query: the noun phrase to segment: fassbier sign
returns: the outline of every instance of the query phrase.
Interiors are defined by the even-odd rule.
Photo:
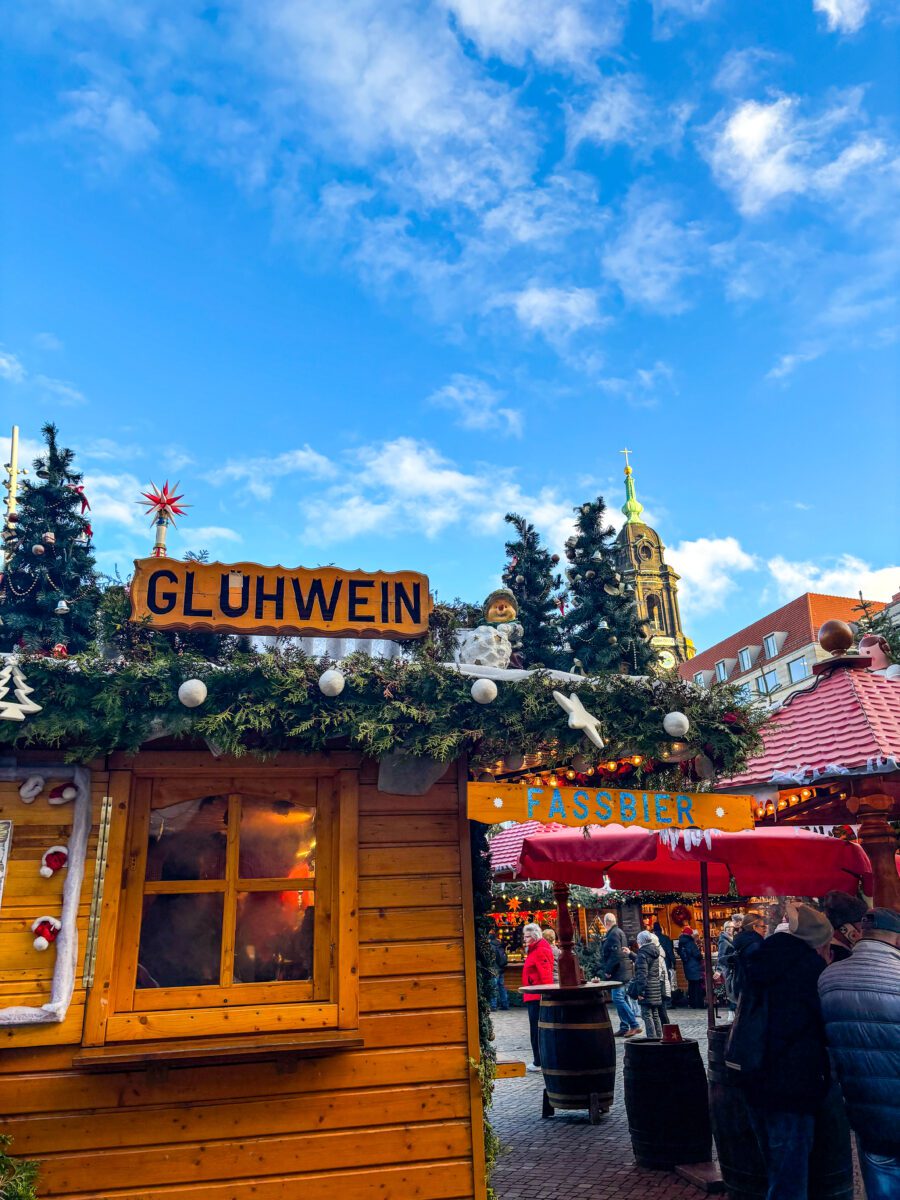
[[[413,572],[375,572],[349,571],[330,566],[316,569],[267,567],[245,562],[233,564],[187,562],[157,557],[136,561],[131,588],[132,621],[149,620],[155,629],[198,630],[244,634],[274,634],[366,638],[416,638],[426,636],[432,606],[427,576]]]
[[[665,829],[708,828],[730,831],[754,828],[750,796],[595,788],[567,788],[501,783],[468,783],[467,788],[467,813],[469,818],[486,823],[538,821],[574,827],[617,824],[659,830]]]

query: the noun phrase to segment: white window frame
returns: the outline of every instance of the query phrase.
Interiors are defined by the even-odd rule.
[[[723,659],[716,662],[715,667],[716,678],[718,682],[726,682],[729,675],[728,660]]]
[[[772,694],[780,687],[777,672],[773,667],[768,670],[764,670],[757,678],[757,689],[760,695],[767,696]],[[774,684],[769,686],[767,680],[769,675],[774,676]]]
[[[704,679],[705,672],[701,671],[694,674],[693,681],[696,686],[702,687],[706,686]]]
[[[751,670],[753,663],[751,651],[749,647],[743,647],[738,652],[738,659],[741,672]]]
[[[796,658],[789,660],[787,664],[789,680],[791,684],[798,683],[810,677],[810,667],[805,655],[801,655]],[[802,663],[804,673],[795,679],[792,669],[797,663]]]
[[[779,653],[777,634],[773,633],[765,636],[763,640],[763,646],[767,659],[772,659],[777,657]]]

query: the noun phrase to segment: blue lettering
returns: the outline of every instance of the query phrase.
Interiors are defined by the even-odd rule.
[[[561,796],[560,790],[556,787],[553,791],[551,802],[548,814],[548,819],[559,815],[565,819],[567,815]]]
[[[622,823],[633,822],[636,818],[636,801],[634,795],[628,792],[619,792],[620,819]]]
[[[531,819],[535,811],[540,805],[540,798],[543,794],[543,789],[529,787],[527,794],[527,800],[528,818]]]
[[[693,825],[692,808],[692,801],[689,795],[678,795],[676,798],[678,823],[681,824]]]
[[[610,793],[602,791],[598,791],[596,797],[596,802],[595,815],[601,821],[609,821],[612,817],[612,799]]]
[[[645,823],[649,823],[648,794],[646,793],[642,793],[642,798],[643,818]]]
[[[584,820],[588,814],[588,807],[587,803],[588,797],[588,793],[581,790],[576,790],[573,794],[572,798],[573,804],[573,813],[575,817],[580,820]]]
[[[658,824],[672,824],[672,818],[667,815],[667,803],[671,798],[669,794],[663,793],[658,793],[654,795],[655,809],[655,817]]]

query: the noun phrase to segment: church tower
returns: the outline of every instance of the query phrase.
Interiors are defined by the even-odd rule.
[[[617,537],[618,567],[626,584],[633,585],[636,605],[641,618],[647,621],[652,643],[659,653],[661,666],[670,668],[693,657],[695,653],[694,643],[683,634],[677,595],[678,575],[666,564],[664,556],[665,547],[658,534],[641,520],[643,507],[636,498],[633,471],[627,460],[630,451],[626,450],[625,483],[626,501],[622,508],[626,520]]]

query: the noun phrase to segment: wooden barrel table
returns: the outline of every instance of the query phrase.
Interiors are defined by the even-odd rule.
[[[607,993],[618,984],[605,982],[584,984],[577,987],[544,986],[528,989],[541,994],[539,1018],[539,1048],[545,1087],[543,1116],[551,1116],[554,1110],[588,1110],[591,1123],[596,1124],[612,1104],[616,1069],[615,1042],[606,1004]]]
[[[624,1086],[625,1104],[635,1161],[639,1166],[655,1169],[672,1169],[677,1165],[711,1161],[712,1143],[706,1076],[697,1040],[687,1039],[679,1043],[629,1040],[625,1045]]]

